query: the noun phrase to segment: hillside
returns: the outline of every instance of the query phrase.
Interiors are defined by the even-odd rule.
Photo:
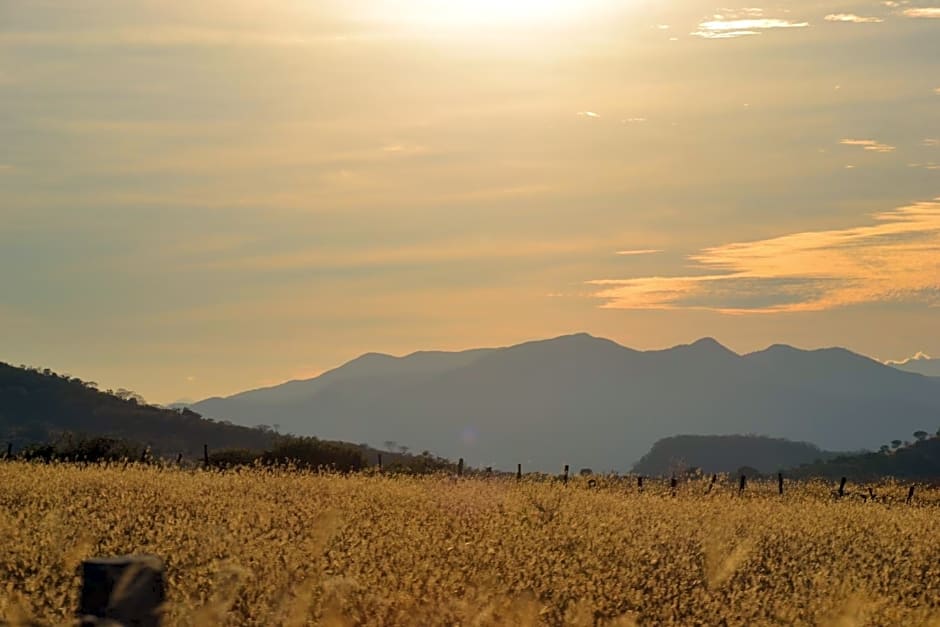
[[[690,469],[698,468],[707,473],[732,473],[742,467],[753,468],[764,474],[792,467],[832,458],[838,454],[822,450],[810,443],[789,441],[785,439],[746,435],[731,435],[709,436],[681,435],[658,440],[646,455],[634,466],[633,471],[644,475],[665,475]]]
[[[144,404],[132,393],[120,390],[120,396],[98,390],[80,379],[57,374],[49,370],[37,370],[0,363],[0,444],[12,443],[17,451],[28,445],[52,441],[63,432],[93,436],[107,436],[152,446],[154,454],[201,456],[204,443],[214,450],[225,448],[264,449],[271,444],[272,434],[255,429],[204,419],[191,410],[171,410]]]
[[[514,470],[516,462],[531,470],[558,471],[563,464],[598,470],[627,470],[659,439],[677,434],[757,434],[815,443],[827,450],[873,449],[890,440],[897,431],[910,432],[940,417],[940,381],[901,371],[840,348],[805,350],[779,345],[741,356],[709,338],[664,350],[638,351],[584,333],[501,348],[451,353],[418,353],[403,357],[369,354],[313,379],[193,404],[192,408],[204,415],[248,425],[277,423],[284,432],[374,444],[391,439],[417,450],[426,449],[450,458],[464,457],[469,464]]]
[[[872,480],[881,477],[889,476],[901,479],[914,479],[936,481],[940,478],[940,429],[936,435],[892,449],[884,446],[881,451],[851,455],[841,455],[827,461],[803,465],[789,472],[792,476],[838,478],[844,476],[856,481]]]
[[[921,374],[927,376],[936,377],[940,377],[940,359],[932,358],[923,353],[919,353],[911,358],[899,361],[891,361],[885,362],[886,364],[903,371]]]

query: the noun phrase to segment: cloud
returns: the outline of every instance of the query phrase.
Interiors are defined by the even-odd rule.
[[[923,361],[928,361],[932,359],[927,353],[919,351],[912,356],[901,360],[885,360],[883,363],[894,366],[905,365],[912,362]]]
[[[595,296],[605,301],[604,308],[673,310],[684,309],[708,310],[731,314],[820,311],[856,304],[892,302],[912,302],[940,306],[940,198],[873,215],[874,224],[835,230],[800,232],[762,240],[726,244],[706,249],[690,257],[696,271],[683,276],[650,276],[635,278],[594,280],[587,282],[599,288]]]
[[[932,162],[926,162],[924,163],[909,163],[907,167],[916,168],[920,168],[930,170],[940,170],[940,163]]]
[[[867,151],[882,153],[889,153],[894,151],[896,147],[873,140],[867,139],[842,139],[839,144],[850,146],[857,146],[862,148]]]
[[[762,30],[779,29],[802,28],[810,25],[806,22],[799,22],[783,19],[758,17],[763,14],[761,9],[742,9],[743,13],[730,14],[726,13],[715,15],[714,19],[701,22],[698,26],[691,34],[702,38],[715,39],[722,39],[761,34]]]
[[[940,95],[940,87],[938,87],[933,90],[934,94],[939,95]]]
[[[580,111],[576,113],[578,116],[590,118],[598,118],[602,117],[598,113],[591,111]]]
[[[934,138],[928,138],[923,140],[922,141],[922,145],[926,147],[940,147],[940,139]]]
[[[632,249],[630,250],[621,250],[616,252],[615,254],[623,256],[630,256],[652,254],[663,252],[661,249]]]
[[[621,120],[621,123],[625,124],[638,123],[643,123],[647,121],[647,118],[643,117],[632,117]]]
[[[830,14],[825,16],[825,21],[838,22],[861,23],[880,23],[884,21],[883,19],[871,16],[861,16],[854,14],[839,13],[837,14]]]
[[[902,15],[912,18],[940,19],[940,7],[920,7],[918,8],[907,8],[902,11]]]

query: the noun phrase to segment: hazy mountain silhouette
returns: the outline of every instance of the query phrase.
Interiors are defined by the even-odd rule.
[[[528,469],[556,470],[564,463],[596,470],[627,470],[658,439],[677,434],[724,434],[751,433],[811,442],[828,450],[876,448],[901,433],[930,427],[940,418],[940,381],[901,371],[843,349],[801,350],[780,344],[745,356],[736,354],[710,338],[664,350],[638,351],[584,333],[503,348],[456,352],[423,352],[399,358],[369,353],[316,378],[199,402],[191,406],[202,415],[243,424],[280,424],[280,431],[374,444],[389,440],[452,458],[464,457],[469,464],[509,468],[520,462]]]
[[[895,368],[909,372],[921,374],[927,376],[936,377],[940,377],[940,359],[930,357],[922,353],[919,353],[913,357],[901,361],[889,362],[885,362],[889,365]]]

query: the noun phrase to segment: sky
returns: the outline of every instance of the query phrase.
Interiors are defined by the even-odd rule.
[[[0,361],[53,368],[111,388],[132,388],[154,403],[203,398],[315,375],[363,353],[498,346],[584,330],[639,349],[661,348],[711,335],[740,353],[783,342],[803,347],[840,346],[883,360],[940,353],[940,5],[937,0],[885,2],[806,0],[759,6],[721,6],[699,0],[199,0],[3,0],[0,4]]]

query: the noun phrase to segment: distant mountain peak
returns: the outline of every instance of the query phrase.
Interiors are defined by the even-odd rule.
[[[584,351],[617,349],[623,351],[633,351],[609,339],[598,337],[585,332],[579,332],[546,339],[534,340],[507,347],[503,350],[516,352],[520,351],[525,352],[533,349],[570,352],[571,351]]]
[[[689,344],[675,346],[669,351],[678,351],[701,355],[718,355],[739,357],[739,355],[712,337],[703,337]]]
[[[690,346],[702,348],[719,348],[725,350],[730,350],[715,339],[715,338],[708,336],[701,338],[690,344]]]
[[[348,362],[347,365],[355,362],[374,361],[384,361],[398,359],[400,358],[385,353],[375,352],[366,352]]]

